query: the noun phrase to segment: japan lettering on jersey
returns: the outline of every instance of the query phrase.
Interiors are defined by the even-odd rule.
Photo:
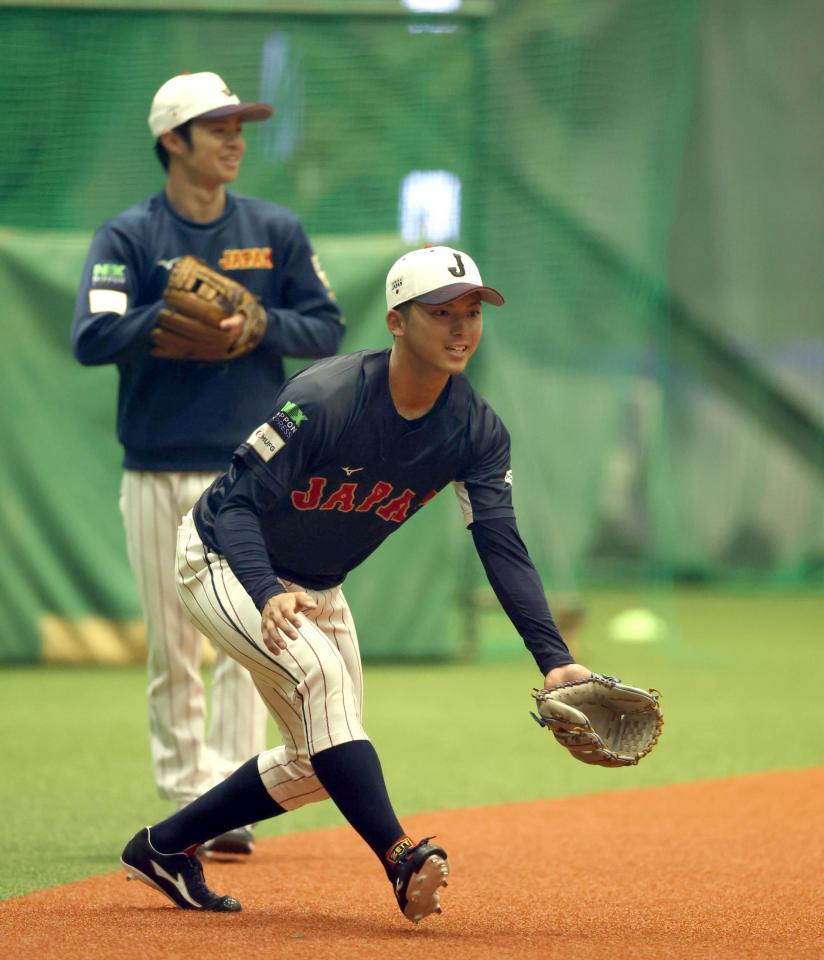
[[[309,476],[301,489],[293,489],[290,494],[290,501],[295,510],[304,512],[313,510],[363,513],[372,513],[386,522],[401,523],[413,512],[422,507],[437,494],[437,490],[429,490],[422,495],[407,487],[401,490],[387,480],[380,479],[367,482],[346,480],[335,486],[327,476]],[[302,423],[309,418],[295,402],[287,401],[271,419],[252,432],[246,443],[265,464],[286,446],[286,442],[295,436]],[[340,469],[347,478],[367,468],[341,465]]]

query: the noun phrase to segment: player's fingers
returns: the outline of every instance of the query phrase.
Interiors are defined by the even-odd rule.
[[[219,322],[220,328],[227,331],[239,332],[243,326],[245,319],[244,314],[235,314]]]
[[[265,646],[272,652],[277,655],[281,650],[286,649],[286,641],[279,631],[276,623],[274,617],[267,617],[262,620],[261,629],[262,638]]]
[[[264,646],[272,653],[277,657],[285,647],[274,641],[269,638],[269,635],[264,635],[263,640]]]
[[[285,646],[279,637],[276,632],[262,631],[262,640],[265,647],[271,652],[277,656]]]
[[[297,613],[293,610],[287,609],[276,616],[275,622],[279,630],[292,640],[298,639],[298,633],[295,628],[300,626],[301,622]]]
[[[308,594],[305,592],[301,591],[295,594],[299,605],[297,609],[313,609],[317,607],[316,601]]]

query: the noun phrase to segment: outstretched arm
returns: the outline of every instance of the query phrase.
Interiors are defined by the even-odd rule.
[[[514,518],[498,518],[473,523],[470,527],[475,546],[491,585],[500,603],[527,646],[544,676],[546,687],[589,676],[591,671],[581,665],[575,663],[555,623],[547,603],[542,583],[518,531]]]

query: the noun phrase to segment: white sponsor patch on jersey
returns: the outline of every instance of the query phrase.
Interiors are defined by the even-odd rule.
[[[504,483],[511,486],[513,482],[513,477],[511,468],[505,472],[506,473],[504,477]]]
[[[255,429],[246,441],[252,449],[254,449],[264,462],[268,462],[275,454],[285,446],[285,442],[275,429],[267,422]]]
[[[123,291],[108,289],[91,289],[88,296],[90,313],[115,313],[119,315],[125,314],[128,308],[128,295]]]
[[[470,526],[474,520],[474,516],[470,499],[464,483],[459,481],[453,481],[452,485],[454,489],[464,517],[465,525]]]

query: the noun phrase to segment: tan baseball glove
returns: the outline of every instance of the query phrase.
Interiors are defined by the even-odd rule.
[[[592,674],[589,679],[572,681],[553,688],[533,691],[540,716],[532,715],[537,722],[552,732],[558,742],[576,758],[586,763],[610,767],[633,765],[649,753],[658,741],[663,723],[663,718],[658,702],[660,694],[623,684],[615,678]]]
[[[159,311],[157,324],[151,333],[152,356],[171,359],[216,362],[235,359],[253,350],[263,338],[267,322],[266,312],[255,296],[241,284],[211,268],[203,261],[190,254],[178,259],[171,271],[164,295],[166,306]],[[240,331],[220,329],[221,321],[238,314],[244,318]]]

